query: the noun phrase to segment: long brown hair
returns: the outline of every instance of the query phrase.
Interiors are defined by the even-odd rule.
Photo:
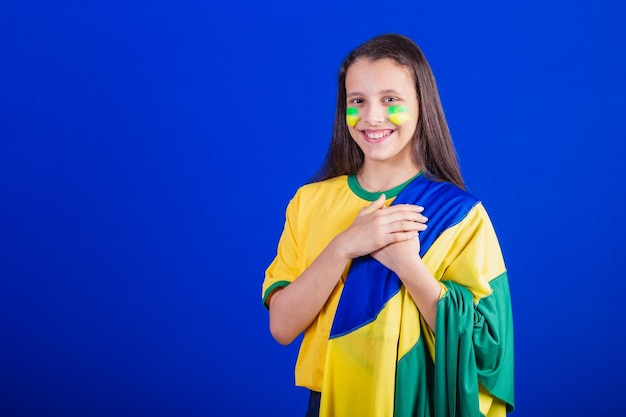
[[[364,161],[363,153],[351,137],[349,133],[345,117],[347,105],[345,82],[348,69],[357,60],[363,58],[373,61],[389,58],[410,70],[414,78],[419,106],[419,118],[416,131],[412,141],[414,158],[426,175],[440,181],[448,181],[464,189],[464,184],[458,164],[455,150],[443,111],[433,73],[420,48],[411,40],[405,36],[394,34],[386,34],[374,38],[364,43],[352,51],[345,59],[340,68],[338,80],[337,106],[332,139],[323,166],[313,179],[317,181],[348,174],[355,174],[361,167]]]

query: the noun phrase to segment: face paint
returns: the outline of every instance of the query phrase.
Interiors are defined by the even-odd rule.
[[[348,107],[346,110],[346,121],[349,127],[355,127],[359,120],[358,113],[358,108],[352,107]]]
[[[408,107],[404,105],[395,105],[388,108],[389,115],[389,120],[396,125],[400,125],[411,119],[411,115],[408,112]]]

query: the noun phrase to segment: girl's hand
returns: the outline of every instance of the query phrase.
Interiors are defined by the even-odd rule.
[[[419,231],[425,230],[427,218],[422,215],[423,207],[406,204],[402,204],[386,207],[384,193],[368,207],[364,207],[350,227],[335,238],[332,243],[351,260],[367,254],[372,254],[389,245],[401,242],[407,242],[415,244]],[[419,240],[416,253],[419,254]]]
[[[372,257],[377,260],[388,268],[393,271],[401,278],[405,276],[407,271],[411,270],[420,259],[419,255],[421,247],[419,237],[420,236],[416,235],[411,239],[410,239],[390,244],[372,253]]]

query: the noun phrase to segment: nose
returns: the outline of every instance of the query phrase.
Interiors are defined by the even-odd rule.
[[[363,116],[363,121],[364,121],[371,125],[377,125],[382,123],[385,119],[385,110],[384,106],[377,104],[369,104],[365,110]]]

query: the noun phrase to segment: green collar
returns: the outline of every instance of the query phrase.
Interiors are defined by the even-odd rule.
[[[348,175],[348,184],[351,191],[361,198],[368,201],[374,201],[378,199],[383,192],[388,200],[390,198],[395,198],[404,188],[416,178],[422,174],[421,170],[419,173],[405,182],[397,186],[385,191],[379,192],[371,192],[364,189],[358,182],[356,175]]]

